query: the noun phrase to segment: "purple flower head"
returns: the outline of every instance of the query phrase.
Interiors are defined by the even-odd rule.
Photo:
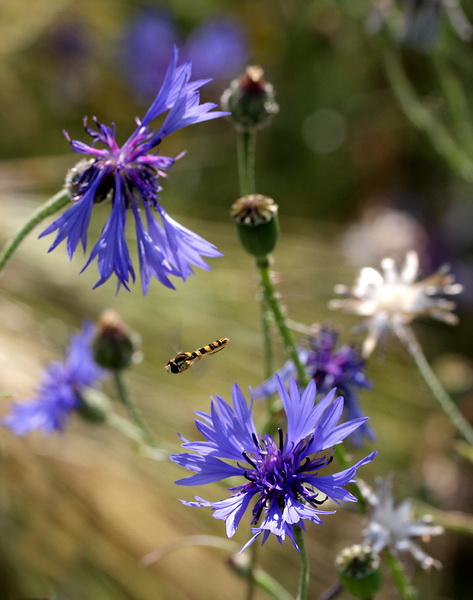
[[[207,19],[192,32],[187,41],[187,53],[194,66],[197,76],[206,75],[215,78],[222,78],[229,79],[238,75],[244,68],[248,61],[248,51],[247,32],[237,21],[227,17]]]
[[[154,98],[155,92],[165,74],[172,51],[173,45],[180,41],[173,15],[165,11],[148,6],[138,8],[126,24],[120,40],[120,48],[119,57],[124,69],[126,79],[130,86],[131,92],[141,100],[148,102]]]
[[[167,287],[174,288],[168,276],[173,275],[185,280],[193,271],[191,265],[209,269],[202,257],[221,256],[214,245],[172,220],[159,203],[160,179],[172,166],[176,159],[160,155],[154,150],[166,136],[186,126],[222,116],[227,113],[212,110],[216,105],[212,103],[200,103],[199,89],[207,80],[190,81],[191,62],[177,66],[178,52],[175,48],[162,86],[147,112],[134,131],[121,147],[117,144],[115,128],[104,125],[94,118],[95,130],[85,125],[86,132],[93,138],[92,145],[69,139],[73,151],[93,157],[75,175],[71,183],[72,205],[42,233],[40,237],[58,231],[50,250],[64,240],[71,259],[80,241],[85,251],[89,223],[93,206],[110,197],[112,207],[110,214],[84,268],[97,258],[100,278],[95,287],[101,285],[114,274],[118,280],[117,292],[122,285],[129,290],[129,282],[135,280],[135,273],[125,237],[127,214],[132,212],[135,223],[142,289],[144,294],[148,291],[151,278],[155,277]],[[151,128],[150,123],[166,111],[166,116],[158,129]],[[159,213],[162,224],[155,219],[154,212]]]
[[[87,322],[79,334],[72,335],[64,363],[52,362],[45,370],[36,396],[28,401],[13,404],[10,413],[3,420],[3,425],[10,429],[15,435],[24,435],[35,429],[40,429],[46,434],[50,434],[55,431],[61,431],[73,411],[81,407],[82,403],[81,394],[86,388],[97,387],[100,380],[105,377],[105,372],[94,361],[91,345],[94,333],[94,325]]]
[[[183,447],[196,453],[183,453],[170,456],[173,461],[196,473],[175,483],[186,486],[206,484],[234,476],[243,477],[244,483],[230,489],[230,498],[213,503],[196,496],[196,502],[182,501],[188,506],[211,507],[215,518],[225,520],[228,538],[233,536],[245,511],[251,503],[253,537],[245,544],[244,549],[262,534],[264,543],[272,532],[280,543],[288,536],[298,550],[294,535],[295,525],[305,530],[304,519],[321,524],[320,514],[331,514],[336,511],[324,511],[319,508],[328,498],[338,504],[342,501],[356,502],[356,498],[343,487],[353,481],[357,468],[373,460],[375,451],[349,468],[337,473],[322,474],[325,467],[332,461],[333,448],[368,418],[361,418],[337,425],[343,410],[343,397],[335,398],[335,389],[315,405],[316,386],[313,380],[301,394],[294,379],[290,378],[288,392],[278,377],[277,388],[287,417],[287,432],[279,431],[276,439],[267,434],[260,436],[256,431],[252,415],[252,402],[249,408],[242,393],[235,383],[233,390],[233,407],[217,396],[212,401],[210,414],[197,412],[200,418],[195,424],[206,440],[195,442],[184,441]]]
[[[361,389],[372,387],[364,372],[366,363],[357,347],[349,345],[337,347],[338,331],[323,326],[317,334],[309,338],[310,349],[304,348],[299,348],[299,357],[309,377],[315,381],[319,393],[325,394],[335,387],[345,400],[343,418],[347,420],[356,419],[364,416],[359,404],[358,393]],[[289,359],[279,371],[260,386],[253,390],[253,398],[265,398],[277,392],[277,377],[286,380],[291,376],[295,376],[297,372],[293,362]],[[366,422],[350,435],[350,441],[356,446],[361,446],[364,438],[373,441],[376,437],[370,425]]]

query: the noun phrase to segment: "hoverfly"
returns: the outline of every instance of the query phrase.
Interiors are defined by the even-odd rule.
[[[223,349],[229,342],[229,338],[220,338],[203,347],[197,349],[192,352],[182,352],[177,354],[174,358],[170,359],[165,367],[168,373],[173,374],[181,373],[191,367],[196,362],[202,358],[203,356],[213,354]]]

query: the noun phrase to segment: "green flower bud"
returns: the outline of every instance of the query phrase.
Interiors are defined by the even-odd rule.
[[[237,228],[240,241],[247,252],[258,257],[263,257],[272,252],[276,245],[279,233],[278,206],[271,198],[258,194],[252,194],[239,199],[232,205],[231,212],[231,218],[237,224]]]
[[[107,396],[98,390],[91,388],[86,388],[81,394],[82,403],[76,410],[79,416],[90,423],[99,424],[105,423],[107,421],[107,417],[111,409],[111,403]]]
[[[222,93],[221,102],[223,109],[231,113],[231,118],[239,129],[248,129],[262,127],[268,124],[273,116],[278,112],[279,107],[275,100],[275,95],[273,87],[270,83],[265,82],[263,69],[258,66],[249,66],[241,76],[231,82],[229,87]]]
[[[97,328],[92,346],[95,360],[100,366],[110,370],[121,370],[126,368],[134,361],[134,357],[136,350],[136,336],[130,333],[128,328],[118,315],[118,314],[111,310],[107,310],[101,316],[97,324]]]
[[[344,549],[337,555],[336,564],[338,575],[341,583],[354,597],[366,600],[373,597],[379,590],[382,584],[382,574],[378,555],[374,552],[370,546],[357,544]]]

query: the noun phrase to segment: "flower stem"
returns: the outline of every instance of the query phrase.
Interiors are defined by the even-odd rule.
[[[254,129],[246,129],[238,131],[238,165],[240,192],[241,196],[244,196],[255,193],[255,147],[256,137]]]
[[[126,409],[133,423],[140,433],[143,441],[150,446],[157,447],[156,441],[147,428],[143,421],[139,410],[131,398],[129,394],[122,375],[123,371],[121,370],[113,370],[112,372],[115,385],[119,399]]]
[[[302,530],[298,526],[294,526],[294,531],[295,539],[300,551],[301,565],[300,570],[299,585],[296,600],[307,600],[308,590],[310,575],[310,570],[309,559]]]
[[[269,257],[260,257],[257,261],[257,265],[259,269],[261,286],[263,291],[264,297],[273,314],[275,322],[285,347],[286,352],[295,365],[299,382],[301,386],[306,387],[309,382],[306,372],[299,358],[298,351],[290,330],[287,325],[285,316],[276,293],[269,268]]]
[[[402,566],[398,559],[389,551],[385,551],[384,555],[394,580],[395,584],[398,589],[401,596],[402,600],[418,600],[418,595],[415,589],[410,583]]]
[[[443,123],[422,103],[414,89],[411,85],[405,73],[397,51],[393,50],[389,41],[385,46],[384,58],[385,68],[391,87],[407,117],[416,127],[424,131],[430,139],[436,150],[457,173],[467,182],[473,182],[473,162],[471,158],[452,136]]]
[[[429,364],[418,341],[411,329],[406,327],[406,332],[408,336],[407,348],[425,382],[445,413],[460,435],[473,447],[473,429],[454,403],[437,378]]]
[[[69,193],[65,188],[44,203],[31,215],[29,219],[13,236],[0,254],[0,271],[2,270],[17,248],[26,236],[43,220],[47,217],[55,213],[70,202],[71,198]]]
[[[126,437],[136,442],[142,442],[142,436],[141,432],[134,424],[120,416],[112,412],[111,414],[107,416],[106,422],[109,426],[117,431]]]
[[[250,549],[250,561],[248,570],[247,583],[246,596],[246,600],[253,600],[256,589],[256,572],[257,556],[258,546],[255,544],[253,544]]]

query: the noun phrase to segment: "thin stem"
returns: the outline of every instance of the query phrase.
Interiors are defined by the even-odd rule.
[[[307,387],[309,380],[306,371],[300,360],[296,345],[293,339],[292,334],[287,325],[287,320],[280,305],[271,277],[269,266],[269,261],[266,257],[266,261],[261,259],[258,263],[262,288],[267,302],[273,313],[274,318],[288,355],[293,362],[295,366],[299,383],[303,387]],[[334,453],[337,460],[343,469],[347,468],[351,465],[343,445],[339,444],[334,447]],[[357,497],[362,513],[366,512],[366,502],[357,484],[352,484],[353,493]]]
[[[238,165],[240,197],[255,193],[255,155],[256,135],[253,129],[238,131],[237,141]],[[260,301],[260,310],[263,341],[263,350],[265,358],[265,376],[268,377],[272,374],[272,344],[270,331],[271,327],[267,304],[263,295]],[[253,600],[256,589],[257,555],[257,547],[254,543],[251,548],[247,579],[246,600]],[[271,401],[268,401],[268,409],[271,417],[273,413]]]
[[[255,149],[256,137],[254,129],[246,129],[238,131],[238,165],[240,192],[240,196],[244,196],[255,193]]]
[[[269,306],[263,293],[260,304],[261,324],[263,339],[264,371],[265,380],[269,378],[274,374],[274,357],[271,330],[273,323],[272,314]],[[268,403],[269,421],[273,418],[277,411],[277,407],[274,400],[274,396],[272,395],[268,397]]]
[[[310,575],[310,570],[309,559],[302,530],[298,526],[294,526],[294,533],[296,542],[299,547],[301,563],[299,581],[299,585],[296,600],[307,600],[308,590]]]
[[[300,361],[298,351],[290,330],[287,325],[285,316],[282,309],[273,284],[269,267],[269,258],[263,257],[258,263],[261,285],[265,299],[273,314],[275,322],[285,347],[286,352],[295,365],[299,382],[301,386],[306,387],[309,382],[305,369]]]
[[[71,198],[69,193],[65,188],[58,193],[43,204],[32,214],[28,220],[13,236],[0,254],[0,272],[2,270],[17,248],[26,236],[43,220],[47,217],[55,213],[70,202]]]
[[[389,551],[385,551],[384,555],[391,572],[394,582],[400,593],[402,600],[418,600],[418,595],[415,589],[410,583],[402,566],[398,559]]]
[[[131,398],[123,379],[123,372],[120,370],[112,370],[113,378],[119,399],[125,407],[135,427],[140,431],[142,439],[144,442],[153,447],[157,447],[156,442],[143,421],[139,410]]]
[[[257,554],[258,548],[257,544],[253,544],[250,549],[250,561],[248,570],[247,583],[246,596],[246,600],[253,600],[256,589],[256,580],[255,578],[256,574]]]
[[[142,435],[140,430],[134,424],[120,416],[112,412],[107,416],[106,423],[111,427],[126,437],[136,442],[142,442]]]
[[[448,110],[456,137],[462,146],[471,157],[473,134],[473,124],[471,118],[471,114],[465,92],[450,65],[444,57],[442,52],[437,50],[432,53],[432,63],[436,71],[441,86],[446,107]]]
[[[460,435],[473,447],[473,429],[454,403],[437,378],[429,364],[418,341],[411,328],[405,327],[408,341],[407,346],[408,350],[425,382],[442,409],[445,413]]]
[[[467,182],[473,182],[473,161],[463,150],[447,131],[445,127],[421,102],[405,74],[400,60],[397,54],[390,46],[386,45],[384,56],[386,73],[393,91],[406,115],[414,125],[425,132],[429,137],[436,150],[441,154],[454,170]]]

